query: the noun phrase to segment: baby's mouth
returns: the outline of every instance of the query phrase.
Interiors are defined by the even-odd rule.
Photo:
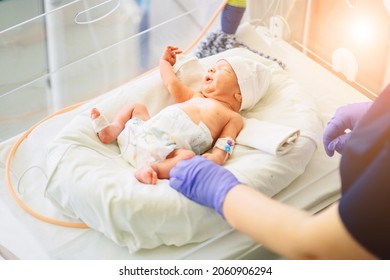
[[[211,80],[213,79],[209,76],[205,76],[205,82],[213,81]]]

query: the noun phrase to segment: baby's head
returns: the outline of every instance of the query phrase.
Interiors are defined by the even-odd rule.
[[[254,107],[263,96],[268,88],[270,81],[271,76],[270,71],[267,67],[258,61],[238,56],[231,56],[222,59],[228,62],[235,73],[240,91],[242,100],[240,110],[248,110]]]

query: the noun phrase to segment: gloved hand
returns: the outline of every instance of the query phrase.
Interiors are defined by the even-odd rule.
[[[240,183],[232,173],[226,169],[201,156],[196,156],[188,160],[184,160],[178,163],[170,172],[170,186],[190,199],[198,203],[215,209],[223,217],[222,206],[226,195],[232,188]]]
[[[355,103],[346,105],[341,107],[337,109],[335,114],[332,118],[328,123],[323,135],[323,141],[326,152],[328,156],[333,156],[335,151],[342,154],[343,149],[351,134],[344,132],[348,129],[353,130],[358,122],[368,110],[373,102],[363,102],[361,103]]]
[[[228,34],[234,34],[236,31],[240,23],[244,13],[246,4],[244,1],[228,1],[227,6],[226,4],[224,8],[221,15],[221,27],[222,31]],[[241,6],[236,5],[241,3]],[[237,2],[239,3],[234,3]]]

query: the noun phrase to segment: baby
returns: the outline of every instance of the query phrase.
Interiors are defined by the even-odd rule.
[[[140,182],[148,184],[156,184],[158,179],[168,179],[170,170],[180,161],[191,158],[196,154],[200,154],[218,164],[223,165],[232,153],[236,138],[243,126],[243,120],[239,112],[252,107],[259,101],[260,97],[258,93],[263,83],[260,78],[260,71],[269,71],[261,63],[240,57],[227,57],[216,62],[214,66],[208,70],[202,81],[200,92],[194,91],[178,79],[173,70],[173,66],[176,62],[176,55],[182,53],[177,47],[167,46],[160,60],[160,74],[164,84],[177,103],[167,107],[151,118],[147,109],[143,104],[137,103],[130,104],[119,111],[112,122],[101,125],[102,117],[99,111],[95,107],[91,112],[91,118],[97,127],[98,137],[104,143],[110,143],[117,140],[124,158],[137,168],[135,176]]]

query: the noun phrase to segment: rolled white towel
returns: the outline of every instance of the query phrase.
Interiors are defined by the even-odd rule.
[[[282,155],[286,153],[293,148],[293,147],[300,135],[300,130],[296,128],[291,127],[266,121],[265,121],[252,118],[244,120],[244,126],[239,134],[236,139],[236,143],[242,145],[251,147],[264,152],[278,156]]]

